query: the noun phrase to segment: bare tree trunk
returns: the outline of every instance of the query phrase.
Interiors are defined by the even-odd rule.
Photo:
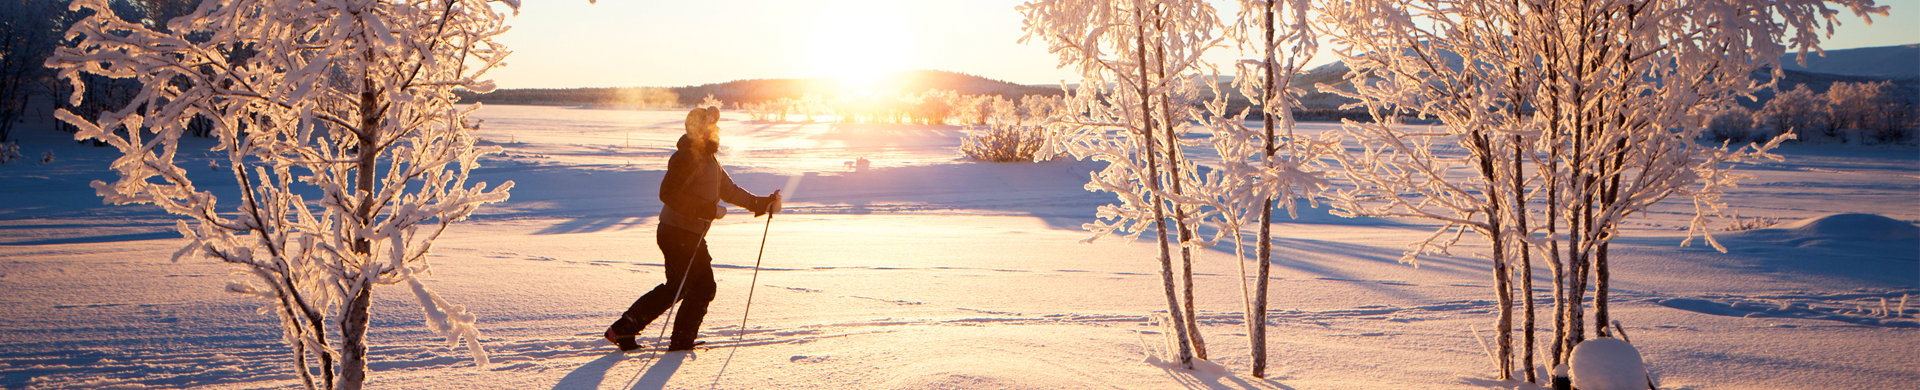
[[[346,303],[338,326],[342,337],[340,377],[336,389],[359,390],[366,379],[366,347],[364,338],[367,329],[372,281],[376,275],[357,275],[358,279],[346,282],[355,294]],[[375,218],[374,212],[376,163],[380,152],[378,142],[381,126],[378,95],[371,78],[364,79],[359,104],[360,124],[357,147],[358,162],[355,191],[361,196],[355,212],[356,222],[363,227],[371,225]],[[371,260],[371,243],[366,237],[355,237],[353,252],[361,256],[360,273],[371,272],[376,265],[364,263]],[[351,261],[347,266],[355,266]]]
[[[1588,190],[1583,191],[1580,210],[1578,235],[1571,237],[1569,245],[1576,272],[1572,276],[1572,296],[1574,308],[1568,321],[1570,326],[1568,352],[1586,339],[1586,310],[1585,305],[1587,288],[1592,280],[1594,269],[1594,256],[1592,251],[1582,250],[1583,246],[1590,245],[1596,228],[1594,224],[1594,200],[1589,196],[1594,180],[1590,175],[1583,178],[1586,183],[1583,187]]]
[[[1574,131],[1572,163],[1568,167],[1573,180],[1568,189],[1569,200],[1567,258],[1570,267],[1568,275],[1567,298],[1568,309],[1565,313],[1567,330],[1562,353],[1569,354],[1576,345],[1585,339],[1584,323],[1585,319],[1584,297],[1588,272],[1591,268],[1587,252],[1581,249],[1585,236],[1592,228],[1592,190],[1595,180],[1583,170],[1591,169],[1586,160],[1589,156],[1588,140],[1592,132],[1586,113],[1576,113],[1576,122],[1570,125]],[[1578,84],[1571,93],[1574,107],[1583,107],[1585,103],[1582,98],[1584,94]],[[1563,362],[1570,356],[1563,356]]]
[[[1267,363],[1266,312],[1271,263],[1271,228],[1274,199],[1266,197],[1262,209],[1258,242],[1258,258],[1259,262],[1252,319],[1249,324],[1249,335],[1253,360],[1253,376],[1264,379]],[[1264,57],[1263,68],[1265,78],[1262,97],[1268,101],[1261,103],[1262,118],[1264,134],[1265,166],[1270,168],[1276,152],[1274,141],[1274,119],[1270,106],[1276,91],[1276,83],[1274,67],[1276,62],[1272,43],[1274,32],[1274,17],[1273,0],[1268,0],[1263,11]]]
[[[1611,333],[1608,328],[1609,314],[1607,309],[1609,272],[1607,262],[1608,258],[1607,243],[1603,241],[1597,248],[1595,272],[1595,328],[1598,337],[1611,337]]]
[[[1204,339],[1198,325],[1192,274],[1193,263],[1191,249],[1187,245],[1192,238],[1192,234],[1185,208],[1170,199],[1165,203],[1174,211],[1182,259],[1183,271],[1184,306],[1186,314],[1185,325],[1193,345],[1195,357],[1202,360],[1208,360]],[[1171,111],[1172,102],[1166,94],[1159,95],[1162,114],[1160,124],[1166,133],[1168,161],[1166,165],[1172,184],[1172,193],[1178,195],[1183,193],[1181,171],[1178,159],[1181,155],[1173,117]],[[1166,61],[1164,51],[1165,41],[1159,41],[1154,45],[1155,59],[1155,73],[1163,87],[1168,83],[1166,73]],[[1164,15],[1160,13],[1161,6],[1156,5],[1154,23],[1158,34],[1164,34]]]
[[[1553,275],[1553,305],[1554,335],[1550,342],[1551,369],[1555,369],[1564,362],[1562,353],[1566,336],[1565,314],[1568,309],[1567,282],[1568,268],[1560,252],[1560,238],[1558,228],[1561,216],[1560,203],[1563,183],[1559,168],[1562,143],[1562,123],[1559,61],[1545,61],[1545,79],[1549,102],[1545,107],[1548,113],[1548,124],[1542,132],[1543,141],[1548,144],[1548,155],[1544,157],[1546,166],[1542,174],[1548,192],[1546,196],[1548,249],[1548,264]],[[1558,46],[1542,40],[1538,48],[1546,53],[1545,58],[1558,59]]]
[[[1497,379],[1504,381],[1512,379],[1513,336],[1512,338],[1513,316],[1512,288],[1510,278],[1510,273],[1505,263],[1505,240],[1496,232],[1493,236],[1494,264],[1492,268],[1495,275],[1495,289],[1498,294],[1497,301],[1500,306],[1497,339],[1499,352],[1498,363],[1500,371]],[[1499,231],[1501,225],[1497,222],[1493,222],[1493,231]],[[1489,217],[1489,219],[1496,219],[1499,217]]]
[[[347,307],[339,325],[342,333],[342,362],[340,380],[337,388],[341,390],[357,390],[362,388],[367,374],[367,350],[365,337],[368,326],[372,284],[361,280],[352,281],[358,291],[347,303]]]
[[[1486,191],[1489,208],[1486,212],[1488,234],[1492,247],[1492,270],[1499,309],[1498,329],[1496,336],[1498,347],[1498,380],[1510,380],[1512,376],[1512,335],[1513,315],[1512,288],[1506,262],[1506,245],[1502,221],[1503,200],[1497,188],[1500,182],[1493,159],[1497,153],[1487,135],[1477,130],[1470,136],[1471,147],[1479,159],[1478,164],[1487,186]]]
[[[1607,337],[1612,334],[1608,326],[1611,322],[1608,309],[1610,269],[1608,262],[1609,247],[1613,236],[1612,229],[1617,223],[1612,220],[1607,220],[1597,235],[1599,242],[1596,259],[1596,277],[1595,310],[1596,330],[1600,336]],[[1626,151],[1630,146],[1627,139],[1623,137],[1615,142],[1610,166],[1606,172],[1610,177],[1602,195],[1602,210],[1610,210],[1617,204],[1624,174]],[[1634,46],[1629,40],[1625,49],[1619,52],[1618,74],[1634,74],[1632,53],[1636,50]],[[1629,5],[1625,8],[1624,22],[1630,26],[1637,25],[1638,15],[1646,8]],[[1631,126],[1624,113],[1615,112],[1613,124],[1624,132]],[[1628,94],[1628,84],[1622,83],[1617,93],[1624,97]]]
[[[1554,335],[1550,345],[1551,363],[1552,367],[1557,367],[1563,363],[1562,353],[1567,331],[1565,321],[1568,308],[1567,279],[1567,266],[1563,261],[1560,251],[1560,241],[1557,230],[1559,213],[1558,204],[1558,197],[1560,193],[1558,173],[1549,173],[1547,185],[1549,189],[1547,208],[1548,212],[1547,221],[1549,265],[1553,274],[1553,297],[1554,301],[1553,318]],[[1548,156],[1550,163],[1549,170],[1557,171],[1557,157]],[[1559,147],[1553,146],[1551,152],[1557,152]]]
[[[1612,236],[1610,229],[1602,228],[1596,236],[1598,241],[1595,258],[1595,330],[1600,337],[1611,337],[1611,332],[1608,327],[1610,320],[1608,308],[1610,269],[1608,261],[1609,247]],[[1622,178],[1620,172],[1612,172],[1602,196],[1601,210],[1611,209],[1617,200]],[[1624,163],[1626,142],[1624,138],[1615,143],[1614,153],[1607,171],[1619,171]],[[1602,225],[1613,225],[1610,221]]]
[[[1525,380],[1529,383],[1538,383],[1537,375],[1534,369],[1535,363],[1536,304],[1534,296],[1533,277],[1529,244],[1524,239],[1514,244],[1519,246],[1521,273],[1521,282],[1525,300],[1524,339],[1524,359],[1523,363]],[[1524,159],[1522,136],[1512,136],[1513,148],[1513,201],[1511,205],[1514,217],[1515,230],[1519,233],[1518,237],[1526,237],[1531,235],[1527,227],[1527,221],[1529,217],[1525,195],[1523,163]]]
[[[1190,341],[1178,298],[1175,292],[1170,250],[1167,240],[1166,216],[1158,197],[1161,197],[1160,171],[1155,152],[1154,124],[1147,85],[1148,76],[1146,66],[1145,42],[1146,37],[1140,3],[1136,2],[1136,26],[1141,26],[1137,30],[1136,51],[1140,74],[1139,93],[1145,140],[1144,150],[1148,157],[1149,173],[1149,186],[1154,195],[1146,201],[1152,204],[1155,220],[1156,235],[1159,246],[1164,289],[1169,305],[1169,317],[1175,330],[1178,347],[1178,356],[1183,368],[1193,369]]]

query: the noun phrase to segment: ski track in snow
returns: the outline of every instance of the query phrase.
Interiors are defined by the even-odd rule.
[[[1489,337],[1496,306],[1472,242],[1448,256],[1422,256],[1418,268],[1398,263],[1401,249],[1429,227],[1397,221],[1342,219],[1304,208],[1300,220],[1276,224],[1272,307],[1267,311],[1274,375],[1264,380],[1247,375],[1246,318],[1240,298],[1241,273],[1225,245],[1204,251],[1195,268],[1198,319],[1214,360],[1190,372],[1167,363],[1165,304],[1152,242],[1079,244],[1080,228],[1112,195],[1082,191],[1091,163],[977,164],[955,159],[959,128],[722,122],[732,144],[721,156],[740,185],[760,194],[799,180],[769,238],[750,319],[743,330],[740,314],[764,222],[736,209],[708,235],[721,291],[702,329],[707,349],[690,354],[617,353],[599,336],[606,322],[658,280],[662,267],[652,234],[659,203],[652,191],[679,129],[681,113],[489,105],[483,140],[506,149],[475,172],[475,180],[519,182],[511,201],[485,209],[436,243],[430,287],[477,312],[491,364],[477,368],[465,352],[424,329],[417,304],[389,287],[376,292],[370,350],[373,387],[634,388],[682,387],[971,388],[1515,388],[1520,384],[1493,381],[1478,337]],[[297,387],[290,353],[259,301],[220,292],[233,277],[224,266],[199,259],[166,260],[178,246],[171,218],[148,207],[103,206],[84,183],[105,177],[110,155],[28,130],[25,146],[54,145],[60,164],[0,166],[0,181],[17,184],[0,215],[0,331],[0,386],[11,388],[188,387]],[[1860,241],[1851,237],[1774,231],[1721,235],[1731,253],[1676,247],[1692,205],[1672,199],[1635,218],[1618,243],[1612,305],[1664,386],[1675,388],[1882,387],[1920,382],[1920,265],[1918,241]],[[1876,213],[1904,222],[1920,221],[1920,155],[1906,148],[1797,145],[1786,148],[1787,161],[1744,168],[1758,177],[1727,195],[1743,215],[1791,220],[1835,213]],[[1534,279],[1545,333],[1552,278],[1541,266]],[[230,200],[232,183],[215,175],[200,185]],[[658,322],[642,335],[644,345],[660,346]],[[855,173],[843,163],[865,157],[875,166]],[[182,153],[183,166],[196,166],[209,155]],[[1305,133],[1333,130],[1328,124],[1304,124]]]

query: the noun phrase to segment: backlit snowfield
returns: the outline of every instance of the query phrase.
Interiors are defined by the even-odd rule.
[[[1488,264],[1471,256],[1485,247],[1460,247],[1455,258],[1426,257],[1417,268],[1396,262],[1404,245],[1428,232],[1428,226],[1333,217],[1318,209],[1276,226],[1269,379],[1250,376],[1237,267],[1229,250],[1209,250],[1195,267],[1210,363],[1190,372],[1165,363],[1165,337],[1150,315],[1166,308],[1154,245],[1110,239],[1084,245],[1080,225],[1113,196],[1080,189],[1096,163],[985,164],[957,158],[963,130],[955,127],[760,123],[727,113],[720,157],[741,185],[758,194],[789,187],[786,211],[773,220],[747,330],[739,328],[756,249],[766,222],[737,209],[709,234],[720,290],[704,327],[709,349],[690,354],[618,353],[598,335],[634,299],[663,279],[655,241],[656,189],[685,112],[491,106],[479,111],[482,138],[507,149],[474,174],[476,181],[517,181],[510,201],[489,207],[436,241],[430,287],[477,312],[492,364],[478,367],[423,326],[421,313],[404,286],[385,286],[375,292],[370,385],[376,388],[953,388],[1222,388],[1299,389],[1528,387],[1490,380],[1493,366],[1475,332],[1491,339],[1495,316]],[[1920,207],[1920,151],[1914,147],[1789,145],[1786,162],[1742,168],[1756,177],[1728,195],[1744,216],[1779,218],[1776,228],[1719,235],[1731,253],[1679,245],[1691,206],[1678,199],[1637,218],[1614,247],[1614,312],[1664,388],[1912,388],[1920,385]],[[103,206],[87,183],[109,177],[110,149],[81,146],[31,124],[17,134],[29,160],[0,166],[0,383],[5,388],[298,387],[274,318],[256,300],[225,292],[229,267],[205,259],[167,260],[183,243],[170,229],[174,219],[152,207]],[[233,197],[232,177],[210,169],[196,183]],[[1543,265],[1535,278],[1545,328],[1551,279]],[[870,159],[872,168],[856,172],[848,162]],[[1330,131],[1337,125],[1317,123],[1302,131]],[[52,150],[54,164],[37,162]]]

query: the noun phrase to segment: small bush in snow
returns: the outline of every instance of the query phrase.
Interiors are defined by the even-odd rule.
[[[1756,128],[1753,118],[1753,112],[1743,107],[1735,106],[1719,111],[1709,118],[1705,134],[1708,140],[1716,142],[1732,142],[1763,141],[1772,138],[1772,134]]]
[[[1767,228],[1777,225],[1780,221],[1776,218],[1770,217],[1755,217],[1751,218],[1739,217],[1734,217],[1733,219],[1724,230],[1728,232],[1736,232]]]
[[[21,157],[19,150],[19,146],[17,144],[9,142],[9,143],[0,144],[0,164],[5,164]]]
[[[1035,161],[1036,152],[1041,148],[1046,138],[1041,128],[1037,126],[1029,126],[1016,123],[997,123],[984,130],[971,132],[963,142],[960,149],[964,156],[974,160],[992,162],[1008,162]]]
[[[55,160],[55,156],[53,152],[49,151],[43,153],[41,160],[41,164],[52,164]]]

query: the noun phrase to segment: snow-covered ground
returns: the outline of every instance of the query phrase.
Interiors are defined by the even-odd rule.
[[[1106,240],[1084,245],[1079,225],[1112,196],[1080,189],[1094,163],[988,164],[959,160],[955,149],[964,130],[952,127],[757,123],[731,113],[722,121],[725,162],[740,185],[760,194],[788,187],[788,208],[770,226],[740,211],[718,223],[710,235],[721,290],[703,329],[710,349],[690,354],[618,353],[598,335],[634,298],[661,281],[661,257],[653,242],[658,182],[684,112],[491,106],[480,111],[483,139],[507,149],[475,174],[477,180],[518,182],[511,201],[486,209],[438,241],[429,286],[477,313],[493,363],[480,368],[427,330],[412,296],[393,285],[375,292],[371,385],[381,388],[1299,388],[1514,388],[1526,385],[1491,381],[1493,366],[1475,333],[1488,337],[1495,319],[1488,264],[1471,256],[1423,258],[1418,268],[1397,263],[1402,248],[1429,228],[1384,220],[1348,220],[1313,212],[1277,226],[1270,330],[1273,376],[1251,377],[1237,266],[1229,252],[1209,250],[1196,266],[1204,340],[1213,362],[1191,372],[1166,364],[1165,336],[1151,318],[1165,307],[1153,244]],[[1691,206],[1675,200],[1639,218],[1614,246],[1614,313],[1664,388],[1910,388],[1919,382],[1920,249],[1920,151],[1912,147],[1796,145],[1786,148],[1787,161],[1742,169],[1757,176],[1728,196],[1744,216],[1779,218],[1776,228],[1721,235],[1727,255],[1701,246],[1678,247]],[[27,160],[0,167],[0,374],[5,388],[193,387],[250,388],[298,386],[274,321],[255,300],[224,292],[228,267],[206,260],[167,261],[182,243],[156,208],[103,206],[86,183],[107,177],[111,150],[81,146],[32,125],[19,132]],[[770,231],[746,332],[739,327],[762,230]],[[210,168],[202,188],[232,188]],[[1544,307],[1550,279],[1543,270],[1535,281]],[[869,158],[872,168],[856,172],[846,163]],[[1331,131],[1331,124],[1306,124],[1304,131]]]

